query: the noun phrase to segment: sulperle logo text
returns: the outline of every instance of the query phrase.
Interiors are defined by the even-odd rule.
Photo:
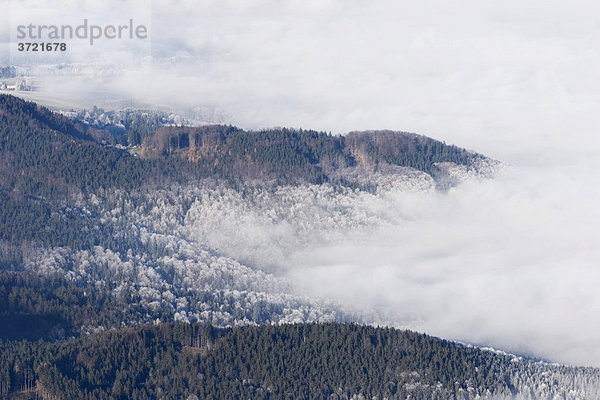
[[[148,30],[146,26],[142,24],[138,25],[134,23],[133,19],[129,19],[127,24],[115,25],[111,24],[103,25],[88,24],[88,19],[84,19],[82,24],[77,26],[69,25],[41,25],[33,24],[17,26],[17,39],[24,39],[60,40],[71,39],[84,39],[89,40],[89,44],[93,45],[95,41],[103,39],[115,40],[116,39],[146,39],[148,36]]]

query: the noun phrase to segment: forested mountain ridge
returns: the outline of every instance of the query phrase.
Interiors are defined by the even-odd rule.
[[[61,196],[70,190],[91,190],[101,187],[114,186],[131,187],[145,179],[145,169],[138,160],[104,147],[92,141],[85,127],[35,104],[7,95],[0,95],[0,153],[2,154],[0,168],[2,175],[0,186],[4,192],[11,192],[13,196],[39,196],[48,197]]]
[[[537,399],[597,399],[600,394],[598,385],[600,374],[598,369],[563,367],[525,361],[516,357],[464,346],[429,336],[395,329],[347,324],[313,324],[243,327],[222,329],[200,324],[165,324],[115,330],[61,343],[5,342],[0,350],[0,397],[12,399],[102,399],[230,399],[241,398],[264,399],[458,399],[532,400]]]
[[[279,128],[255,131],[245,131],[232,126],[215,125],[198,127],[162,127],[142,143],[142,156],[151,159],[177,157],[201,165],[207,170],[225,175],[253,179],[283,179],[287,181],[302,180],[315,183],[337,180],[340,172],[357,167],[368,168],[374,171],[386,165],[412,168],[426,173],[436,178],[442,163],[452,163],[477,170],[482,162],[492,162],[484,156],[420,135],[405,132],[383,131],[352,132],[345,136],[338,136],[311,130]]]
[[[26,193],[46,195],[75,188],[85,190],[111,186],[131,188],[150,182],[215,177],[230,180],[272,180],[280,183],[323,182],[354,183],[348,172],[356,167],[365,167],[372,171],[385,170],[385,166],[407,167],[422,171],[436,178],[448,162],[475,171],[494,163],[484,156],[419,135],[401,132],[383,131],[354,132],[342,137],[310,130],[278,128],[255,131],[246,131],[232,126],[218,125],[195,127],[161,126],[154,120],[148,122],[141,150],[142,159],[138,159],[123,151],[101,145],[97,140],[113,133],[100,130],[77,119],[73,120],[45,108],[9,95],[0,95],[0,151],[2,155],[0,170],[4,175],[0,185]]]

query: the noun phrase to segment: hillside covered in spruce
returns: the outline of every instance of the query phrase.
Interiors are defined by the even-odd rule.
[[[216,329],[209,325],[167,324],[110,331],[62,343],[4,342],[0,352],[0,394],[3,398],[92,399],[228,399],[241,398],[264,399],[462,399],[597,399],[600,371],[593,369],[561,367],[527,361],[511,356],[460,345],[413,332],[348,324],[304,324]]]

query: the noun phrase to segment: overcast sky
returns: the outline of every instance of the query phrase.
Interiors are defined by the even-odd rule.
[[[20,23],[79,25],[84,17],[103,25],[125,23],[130,18],[149,26],[150,40],[70,44],[70,52],[55,57],[55,62],[86,64],[77,68],[39,77],[42,94],[84,105],[121,97],[168,107],[200,107],[213,113],[215,120],[249,128],[280,126],[301,127],[340,133],[363,129],[390,129],[416,132],[472,149],[513,165],[515,169],[501,179],[476,186],[463,187],[445,197],[419,201],[412,209],[424,225],[410,225],[415,231],[397,230],[387,236],[415,245],[411,248],[369,242],[362,248],[336,253],[331,249],[316,254],[310,267],[323,282],[346,280],[347,286],[340,285],[338,296],[344,299],[344,289],[364,287],[378,295],[374,302],[396,307],[415,306],[425,330],[459,339],[464,338],[544,355],[565,362],[600,365],[600,326],[595,321],[600,313],[600,296],[595,293],[600,280],[597,243],[600,224],[598,187],[600,106],[600,7],[595,1],[511,0],[504,1],[468,0],[369,0],[156,1],[140,2],[123,1],[91,2],[11,0],[9,22],[0,26],[4,53],[1,57],[25,66],[50,60],[16,52],[16,43],[6,44]],[[369,255],[369,261],[378,260],[369,285],[364,286],[364,259],[353,252]],[[403,277],[396,272],[401,260],[415,266]],[[394,295],[399,287],[415,300]],[[428,242],[426,252],[421,246],[432,235],[441,240]],[[481,274],[473,274],[478,264],[486,266]],[[425,273],[425,282],[412,276]],[[330,260],[335,253],[341,263]]]

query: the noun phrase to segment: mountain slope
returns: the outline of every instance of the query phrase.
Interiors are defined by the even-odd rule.
[[[348,138],[312,131],[277,129],[249,132],[230,126],[162,127],[145,143],[142,158],[95,142],[88,134],[90,128],[15,97],[2,95],[0,101],[0,268],[44,276],[65,275],[78,286],[93,288],[110,298],[135,298],[142,310],[125,318],[125,324],[156,320],[209,321],[221,325],[362,319],[330,305],[292,293],[290,286],[277,272],[281,265],[295,266],[296,252],[352,235],[359,237],[378,225],[397,222],[399,215],[384,215],[369,203],[379,188],[398,190],[433,190],[433,177],[414,168],[432,169],[441,161],[463,163],[465,168],[479,168],[470,162],[486,158],[418,135],[390,132],[351,133]],[[77,322],[63,332],[85,332],[87,323]],[[113,322],[97,324],[102,329],[112,326]]]
[[[284,183],[304,182],[321,183],[326,181],[347,182],[339,172],[358,167],[385,170],[385,165],[408,167],[425,172],[436,178],[440,164],[450,163],[477,170],[482,162],[492,162],[483,156],[423,136],[401,132],[383,131],[354,132],[344,136],[334,136],[322,132],[288,129],[273,129],[257,131],[246,131],[230,126],[178,127],[161,127],[145,140],[141,152],[144,160],[137,159],[124,152],[102,146],[92,139],[98,135],[92,127],[69,119],[44,108],[9,95],[0,95],[0,170],[3,176],[0,187],[27,194],[48,196],[67,189],[93,190],[100,187],[132,188],[161,179],[181,180],[185,178],[219,177],[231,180],[268,179]]]
[[[11,343],[0,349],[0,394],[5,398],[34,398],[38,395],[55,399],[155,398],[220,399],[246,398],[259,399],[372,399],[496,399],[596,399],[599,395],[600,370],[563,367],[525,361],[519,358],[460,345],[413,332],[348,324],[304,324],[216,329],[208,325],[163,324],[159,326],[110,331],[74,341],[58,344]]]
[[[322,132],[279,128],[259,131],[246,131],[230,126],[215,125],[200,127],[160,127],[153,136],[146,139],[142,147],[142,156],[146,158],[180,158],[201,165],[212,173],[251,179],[276,179],[284,182],[305,181],[313,183],[341,181],[339,172],[355,168],[384,169],[386,165],[412,168],[436,177],[440,163],[451,163],[477,169],[482,162],[493,162],[484,156],[419,135],[404,132],[380,131],[353,132],[345,136],[336,136]]]
[[[85,133],[85,127],[75,125],[67,118],[36,105],[11,96],[0,95],[0,153],[2,157],[0,168],[3,177],[0,186],[5,192],[10,191],[15,196],[52,196],[64,193],[71,189],[92,190],[99,187],[115,186],[130,187],[142,181],[147,175],[146,168],[140,161],[103,147],[93,142]]]

